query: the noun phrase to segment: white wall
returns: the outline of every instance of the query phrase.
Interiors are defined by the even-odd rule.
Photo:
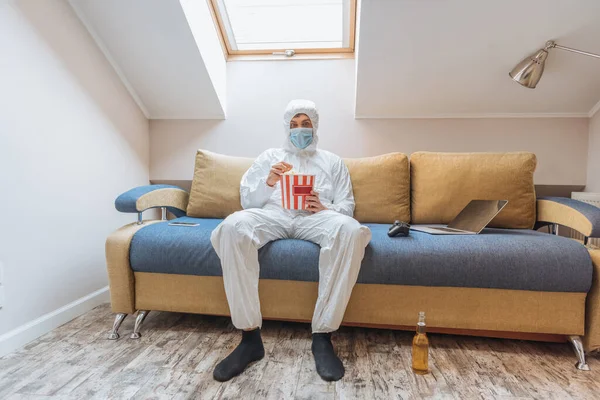
[[[232,155],[255,156],[268,147],[277,147],[283,142],[282,113],[288,101],[295,98],[307,98],[316,101],[321,110],[320,146],[346,157],[360,157],[395,151],[410,153],[421,150],[436,151],[511,151],[524,150],[536,152],[539,162],[536,177],[536,184],[569,185],[584,185],[586,181],[588,134],[588,118],[484,119],[354,119],[354,60],[295,61],[266,61],[230,62],[227,66],[227,89],[228,107],[226,121],[174,120],[151,120],[150,125],[151,142],[150,179],[187,180],[192,178],[195,150],[201,148]]]
[[[597,111],[594,116],[590,119],[589,130],[589,141],[588,164],[588,177],[586,191],[591,192],[600,192],[600,111]]]
[[[131,215],[119,214],[114,208],[114,199],[120,193],[136,185],[147,184],[149,157],[148,122],[68,4],[62,0],[28,1],[9,0],[0,4],[0,142],[0,208],[2,215],[0,234],[0,262],[4,263],[5,305],[0,311],[0,339],[12,339],[10,333],[35,319],[105,287],[107,282],[104,252],[105,239],[110,232],[134,219]],[[0,352],[7,349],[0,340]]]

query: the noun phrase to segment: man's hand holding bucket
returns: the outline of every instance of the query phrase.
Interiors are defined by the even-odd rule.
[[[312,192],[311,190],[311,196],[307,196],[306,199],[306,210],[312,213],[316,213],[328,209],[321,202],[319,198],[319,193],[313,190]]]

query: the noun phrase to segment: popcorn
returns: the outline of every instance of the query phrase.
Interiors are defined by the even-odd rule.
[[[302,174],[292,170],[291,170],[281,175],[280,180],[282,191],[282,206],[284,209],[295,210],[306,210],[306,197],[311,195],[311,193],[315,180],[315,175]]]
[[[291,169],[285,172],[284,175],[295,175],[299,173],[293,168],[291,168]]]

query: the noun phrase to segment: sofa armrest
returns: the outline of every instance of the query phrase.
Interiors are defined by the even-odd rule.
[[[118,211],[128,213],[139,213],[151,208],[165,207],[177,217],[185,215],[189,197],[188,192],[176,186],[160,184],[161,185],[147,185],[134,188],[118,196],[115,202],[115,207]]]
[[[123,226],[109,236],[106,241],[105,248],[106,259],[111,301],[111,305],[113,312],[131,314],[135,312],[135,298],[134,275],[130,265],[130,261],[129,257],[131,241],[136,232],[150,224],[162,222],[159,220],[146,220],[143,225],[133,223]]]
[[[588,237],[600,237],[600,208],[594,206],[581,201],[560,197],[541,197],[537,199],[537,225],[559,224],[573,229]]]
[[[585,334],[583,340],[585,351],[588,352],[598,351],[600,348],[600,249],[588,248],[593,265],[593,275],[591,288],[586,297],[586,319]]]

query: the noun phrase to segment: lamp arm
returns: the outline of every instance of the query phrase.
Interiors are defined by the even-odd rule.
[[[580,54],[596,58],[600,58],[600,55],[575,49],[559,45],[551,41],[547,43],[546,48],[547,49],[551,48],[555,48],[563,50]]]

